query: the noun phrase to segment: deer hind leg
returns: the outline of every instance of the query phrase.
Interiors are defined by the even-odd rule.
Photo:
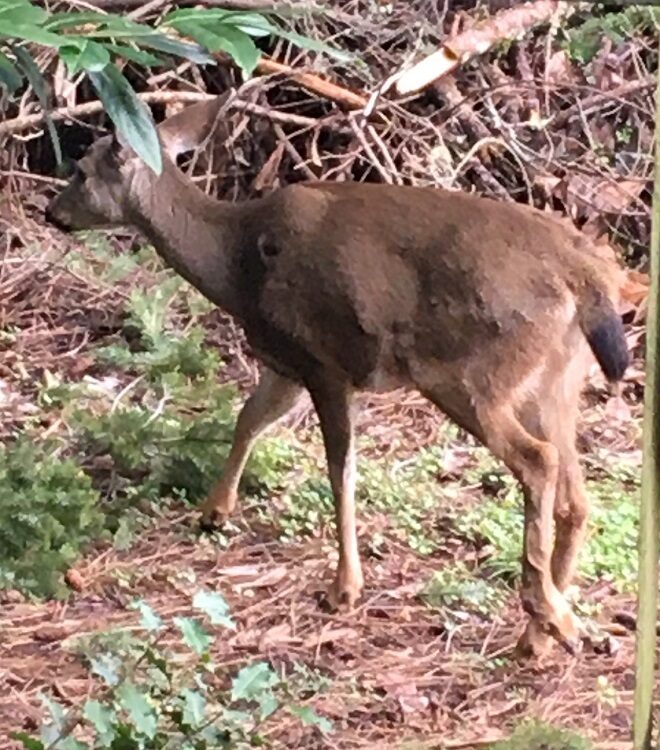
[[[573,579],[577,565],[579,552],[583,544],[586,532],[589,504],[575,450],[560,453],[559,477],[554,511],[555,529],[555,543],[551,560],[552,578],[559,592],[563,594]],[[525,632],[518,643],[518,650],[521,655],[533,654],[537,656],[545,655],[549,651],[552,644],[552,638],[541,629],[535,620],[531,620]]]
[[[556,539],[551,562],[552,573],[555,584],[561,592],[565,591],[572,581],[577,567],[578,555],[585,539],[589,512],[589,503],[576,450],[574,447],[561,451],[561,461],[559,483],[554,514],[556,533]]]
[[[577,639],[579,623],[553,581],[551,566],[553,550],[553,512],[558,481],[559,451],[549,440],[531,434],[516,416],[511,403],[474,396],[474,389],[468,390],[455,379],[451,388],[419,387],[422,392],[459,424],[478,438],[497,457],[503,461],[522,485],[524,496],[524,538],[522,562],[523,578],[521,597],[524,609],[532,616],[534,632],[545,637],[546,632],[569,646]],[[531,644],[534,653],[536,644]]]
[[[555,525],[555,540],[551,560],[551,569],[553,581],[559,592],[563,594],[573,579],[577,565],[579,552],[585,540],[589,508],[588,497],[585,490],[578,454],[575,443],[579,396],[585,367],[583,360],[578,354],[570,362],[556,382],[547,384],[543,389],[544,398],[539,397],[528,414],[536,414],[538,418],[521,419],[528,430],[540,438],[552,442],[559,451],[559,471],[553,513]],[[551,638],[543,633],[536,622],[532,619],[518,645],[519,652],[523,654],[532,652],[537,655],[545,655],[552,643]]]
[[[570,649],[574,649],[579,633],[579,623],[554,582],[552,572],[553,546],[553,516],[559,477],[560,451],[551,442],[532,436],[509,409],[487,407],[477,410],[479,420],[486,444],[494,454],[501,458],[522,484],[524,497],[524,538],[522,568],[523,572],[521,597],[524,609],[530,614],[532,620],[520,646],[524,652],[537,653],[546,649],[547,635],[551,635]]]
[[[309,389],[320,421],[326,453],[330,481],[334,498],[336,523],[338,538],[339,558],[335,579],[328,592],[328,602],[334,609],[343,608],[351,610],[360,595],[363,585],[363,578],[358,548],[355,511],[355,498],[356,466],[353,423],[350,391],[342,384],[323,384]]]
[[[221,479],[214,485],[201,507],[202,525],[212,525],[230,515],[235,510],[239,483],[250,453],[256,441],[263,432],[288,413],[298,402],[303,392],[302,386],[278,375],[269,369],[263,369],[258,386],[245,403],[239,415],[234,433],[232,445]]]

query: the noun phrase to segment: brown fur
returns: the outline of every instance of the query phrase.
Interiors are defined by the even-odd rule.
[[[48,214],[69,229],[128,222],[143,230],[167,263],[243,324],[249,342],[266,366],[262,381],[239,417],[233,448],[223,477],[204,506],[205,517],[232,512],[244,463],[258,435],[291,408],[304,388],[310,392],[322,425],[339,526],[340,562],[332,593],[335,602],[353,603],[362,585],[353,507],[354,471],[351,395],[356,389],[387,390],[402,386],[418,389],[504,461],[522,483],[525,494],[525,548],[523,556],[523,602],[533,617],[521,645],[536,652],[546,647],[548,632],[567,642],[577,637],[577,623],[561,594],[572,577],[585,526],[587,507],[575,446],[575,426],[579,393],[590,359],[587,338],[610,377],[618,377],[627,362],[615,312],[621,274],[610,248],[597,246],[560,220],[530,208],[446,190],[366,184],[309,183],[286,187],[258,200],[233,205],[208,199],[166,158],[162,175],[156,177],[127,149],[104,138],[80,163],[86,180],[79,177],[53,201]],[[161,126],[161,138],[171,157],[207,134],[219,104],[203,104],[188,109]],[[552,541],[552,514],[562,534],[555,546]]]

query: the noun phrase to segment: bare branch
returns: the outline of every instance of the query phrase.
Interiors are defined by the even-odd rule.
[[[274,122],[307,128],[316,127],[335,127],[336,118],[317,119],[274,110],[248,102],[234,100],[229,107],[256,115],[265,117]],[[136,96],[145,103],[154,104],[164,104],[176,102],[192,103],[214,98],[213,95],[194,92],[174,91],[143,92]],[[52,110],[50,114],[53,121],[58,121],[76,118],[83,118],[104,111],[101,101],[95,100],[72,107],[64,107]],[[0,135],[22,132],[32,127],[41,125],[45,119],[45,115],[42,111],[34,114],[21,116],[0,123]]]

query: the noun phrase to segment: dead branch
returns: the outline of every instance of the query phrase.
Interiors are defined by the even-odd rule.
[[[535,27],[565,17],[573,11],[573,7],[568,3],[557,0],[536,0],[499,12],[486,21],[478,24],[456,35],[445,42],[442,47],[407,70],[395,74],[384,84],[385,90],[393,84],[400,95],[416,92],[447,74],[477,55],[482,55],[498,43],[522,37]]]
[[[656,83],[654,75],[649,75],[636,80],[626,82],[615,88],[608,91],[598,92],[584,99],[577,104],[571,106],[556,115],[553,123],[555,127],[564,127],[572,117],[580,113],[584,114],[589,114],[595,109],[602,107],[603,102],[624,97],[644,89],[652,89]]]
[[[332,100],[350,109],[357,109],[364,108],[368,102],[368,98],[362,94],[357,93],[335,83],[321,78],[317,75],[305,72],[298,72],[289,66],[265,57],[257,63],[257,71],[263,74],[285,74],[311,92],[318,95]]]
[[[350,109],[364,108],[368,102],[368,98],[309,72],[299,72],[289,66],[265,57],[258,62],[257,71],[265,75],[284,74],[314,94],[330,99]],[[150,103],[192,102],[204,99],[208,95],[191,92],[181,92],[162,91],[158,92],[146,92],[138,95],[141,100]],[[23,115],[0,123],[0,134],[20,132],[36,125],[40,125],[45,119],[44,113],[36,113],[32,115]],[[81,104],[71,108],[64,107],[51,111],[52,119],[56,121],[72,117],[83,117],[100,112],[103,108],[100,102],[94,101]],[[264,110],[259,113],[276,122],[300,125],[304,127],[319,124],[318,120],[274,111]],[[250,111],[250,104],[237,102],[232,106]],[[224,63],[230,59],[226,56],[218,53],[215,58]]]
[[[317,119],[294,114],[281,112],[251,103],[239,100],[235,100],[228,104],[230,108],[264,117],[276,123],[293,125],[304,128],[321,127],[336,127],[335,118],[329,118]],[[141,92],[137,95],[140,100],[149,104],[166,104],[178,102],[191,103],[213,98],[213,95],[194,92],[176,91]],[[78,118],[83,118],[104,111],[101,101],[95,100],[70,107],[62,107],[51,111],[51,118],[55,121]],[[34,114],[20,116],[0,123],[0,135],[17,133],[42,124],[45,119],[45,115],[42,111]]]

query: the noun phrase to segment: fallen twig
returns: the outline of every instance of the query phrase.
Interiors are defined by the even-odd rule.
[[[267,118],[274,122],[308,128],[313,127],[334,127],[335,123],[332,118],[312,118],[299,115],[272,110],[256,104],[235,99],[228,107]],[[158,91],[139,93],[138,98],[148,104],[165,104],[177,102],[192,103],[214,98],[214,95],[195,92],[177,91]],[[62,107],[51,111],[51,118],[55,121],[77,118],[83,118],[104,111],[103,105],[98,99],[71,107]],[[32,127],[41,125],[45,119],[45,115],[42,111],[34,114],[20,116],[0,123],[0,135],[22,132]]]

